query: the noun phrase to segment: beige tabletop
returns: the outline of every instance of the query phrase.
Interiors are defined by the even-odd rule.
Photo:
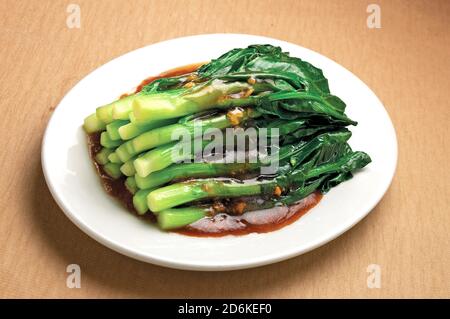
[[[245,1],[207,0],[114,1],[110,0],[32,1],[2,0],[0,4],[0,72],[1,138],[0,164],[2,175],[0,188],[0,297],[269,297],[273,298],[334,297],[450,297],[449,212],[449,175],[450,5],[450,1],[368,1]],[[399,144],[399,161],[394,181],[382,201],[362,222],[335,240],[307,254],[279,263],[254,269],[219,273],[172,270],[140,262],[121,255],[94,241],[68,220],[52,198],[44,180],[40,161],[41,139],[50,115],[66,92],[92,70],[112,59],[131,50],[166,39],[188,35],[221,32],[243,33],[269,36],[301,45],[326,55],[350,70],[370,86],[383,102],[395,125]],[[66,266],[77,263],[81,269],[81,288],[68,288]],[[380,275],[381,288],[368,288],[373,271]],[[380,8],[381,28],[368,28],[375,22]],[[74,17],[79,7],[80,29]],[[368,7],[373,2],[380,7]],[[368,268],[373,263],[380,268]]]

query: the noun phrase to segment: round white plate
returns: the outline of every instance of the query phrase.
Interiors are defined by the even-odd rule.
[[[211,34],[179,38],[155,44],[133,51],[115,59],[93,71],[68,92],[53,113],[44,136],[42,147],[42,164],[46,180],[52,195],[66,215],[80,228],[97,241],[118,252],[143,261],[174,268],[196,270],[227,270],[247,268],[273,263],[302,254],[328,242],[346,231],[368,214],[381,199],[389,186],[394,174],[397,158],[397,144],[395,132],[388,114],[375,94],[357,77],[335,62],[315,52],[297,45],[265,37],[236,34]],[[322,69],[329,81],[331,92],[347,103],[346,113],[360,125],[351,128],[353,135],[349,142],[354,149],[367,152],[374,161],[348,181],[331,190],[319,204],[296,222],[282,229],[270,233],[216,238],[199,238],[161,231],[155,226],[130,214],[103,190],[89,157],[85,134],[81,126],[85,117],[95,111],[96,107],[114,100],[121,94],[129,91],[147,77],[181,65],[210,60],[233,48],[245,47],[251,44],[267,44],[279,46],[292,55],[305,60]]]

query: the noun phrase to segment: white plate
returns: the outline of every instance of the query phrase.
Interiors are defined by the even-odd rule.
[[[350,228],[368,214],[381,199],[389,186],[394,174],[397,158],[397,145],[395,132],[388,114],[375,94],[357,77],[335,62],[315,52],[297,45],[265,37],[235,34],[211,34],[180,38],[155,44],[133,51],[115,59],[97,69],[83,79],[67,93],[53,113],[44,136],[42,148],[42,165],[47,183],[53,196],[63,211],[76,225],[93,238],[115,251],[143,261],[174,268],[196,270],[229,270],[253,267],[276,262],[305,253],[332,240]],[[122,206],[104,192],[89,158],[85,134],[81,127],[84,118],[93,112],[97,106],[105,104],[117,98],[121,93],[129,91],[146,77],[174,67],[207,60],[214,58],[233,48],[266,43],[272,44],[321,68],[329,81],[331,92],[346,101],[348,116],[360,123],[351,129],[353,133],[350,143],[354,149],[367,152],[374,161],[348,181],[331,190],[318,205],[293,224],[271,233],[215,238],[199,238],[164,232],[153,225],[129,214]]]

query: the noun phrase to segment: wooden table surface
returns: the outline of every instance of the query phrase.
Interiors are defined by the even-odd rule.
[[[450,297],[449,212],[449,161],[450,18],[450,1],[263,1],[190,0],[128,1],[81,1],[28,1],[2,0],[0,4],[1,123],[0,240],[0,297],[269,297],[273,298],[330,297]],[[221,273],[172,270],[139,262],[109,250],[86,235],[68,220],[53,200],[45,183],[40,162],[41,140],[49,117],[65,93],[88,73],[113,58],[134,49],[163,40],[188,35],[220,32],[243,33],[269,36],[299,44],[328,56],[353,72],[372,88],[383,102],[395,124],[399,145],[399,163],[393,183],[382,201],[362,222],[337,239],[307,254],[279,263],[254,269]],[[66,286],[66,266],[77,263],[81,268],[81,289],[71,289]],[[366,24],[368,3],[379,3],[381,10],[381,29],[369,29]],[[369,289],[367,285],[368,264],[379,264],[381,271],[381,288]],[[69,3],[78,4],[81,10],[81,28],[69,28],[66,23]]]

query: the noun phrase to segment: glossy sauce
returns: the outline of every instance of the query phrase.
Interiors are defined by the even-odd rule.
[[[158,79],[169,77],[179,76],[191,73],[195,71],[201,66],[206,63],[204,62],[200,63],[197,63],[179,67],[163,72],[158,75],[150,77],[142,81],[137,87],[135,91],[135,93],[140,92],[144,86]]]
[[[277,230],[286,226],[294,222],[306,213],[318,203],[323,195],[318,192],[312,194],[295,204],[290,206],[282,206],[261,210],[246,212],[241,215],[230,215],[223,213],[218,214],[214,216],[204,218],[182,229],[175,231],[185,235],[203,237],[219,237],[227,235],[243,235],[251,233],[265,233]]]
[[[293,223],[315,206],[322,199],[322,194],[315,192],[292,206],[282,206],[266,209],[246,212],[238,215],[232,215],[224,213],[219,213],[210,217],[206,217],[183,228],[173,231],[181,234],[200,237],[219,237],[229,235],[243,235],[251,233],[264,233],[274,231]],[[103,187],[109,195],[117,199],[131,212],[137,215],[132,202],[133,194],[131,194],[125,186],[126,177],[123,176],[117,179],[113,179],[104,172],[101,166],[96,163],[94,159],[96,154],[101,150],[100,139],[100,133],[88,134],[88,145],[91,158],[100,177]],[[144,86],[160,78],[178,76],[188,74],[197,70],[203,63],[197,63],[184,66],[169,70],[156,76],[150,77],[142,81],[134,92],[140,92]],[[148,213],[140,217],[149,219],[155,222],[155,217],[152,213]],[[239,200],[245,202],[247,198],[243,198]],[[126,97],[129,94],[125,94],[120,97]]]
[[[132,201],[133,194],[130,193],[126,187],[125,184],[126,177],[122,176],[118,179],[114,179],[105,173],[101,165],[98,164],[95,160],[95,156],[102,148],[100,141],[100,133],[94,133],[88,135],[88,143],[89,151],[90,155],[95,167],[98,174],[101,179],[102,184],[106,192],[113,197],[117,198],[127,209],[135,213],[136,213]]]

